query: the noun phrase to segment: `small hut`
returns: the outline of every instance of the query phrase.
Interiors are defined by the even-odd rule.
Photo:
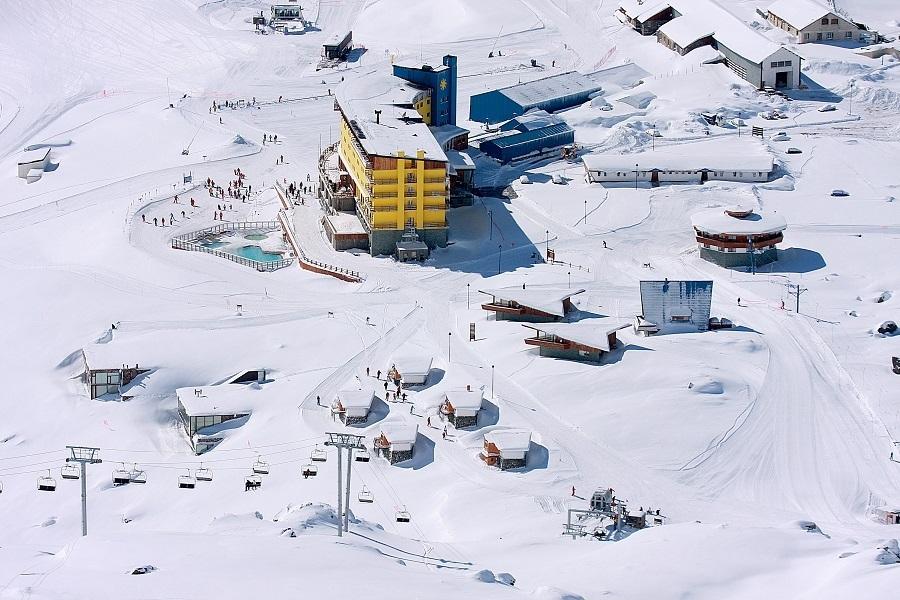
[[[421,385],[426,383],[429,374],[433,363],[433,358],[429,356],[403,356],[395,359],[388,373],[388,377],[396,383],[402,382],[405,385]]]
[[[440,412],[458,429],[460,429],[477,425],[477,417],[482,407],[484,397],[482,389],[470,390],[449,391],[445,393],[443,401],[440,406]]]
[[[381,454],[393,464],[411,459],[414,454],[415,444],[418,432],[418,425],[401,423],[390,423],[382,426],[378,437],[375,438],[374,445],[375,452]]]
[[[339,391],[332,409],[334,413],[338,414],[343,423],[347,425],[366,422],[375,396],[374,391],[370,390],[345,390]]]
[[[500,430],[484,433],[484,448],[480,457],[486,463],[491,466],[497,466],[502,470],[517,468],[525,466],[527,457],[531,442],[531,432],[519,430]]]
[[[209,386],[178,388],[176,392],[179,415],[195,453],[200,454],[221,441],[222,424],[240,418],[249,417],[252,413],[252,404],[250,396],[254,391],[249,387],[232,385],[214,385]]]
[[[900,525],[900,507],[896,508],[888,509],[875,509],[874,513],[875,519],[882,523],[892,525]]]

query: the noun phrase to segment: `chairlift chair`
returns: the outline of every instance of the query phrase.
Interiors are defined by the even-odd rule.
[[[146,472],[138,468],[136,463],[129,475],[130,482],[132,483],[143,484],[147,482]]]
[[[76,480],[80,478],[80,472],[79,468],[75,465],[71,464],[66,464],[61,467],[60,472],[62,479]]]
[[[186,475],[180,475],[178,478],[178,489],[194,489],[196,485],[196,477],[192,476],[189,468]]]
[[[42,476],[38,478],[37,483],[37,489],[40,491],[51,491],[51,492],[56,490],[56,481],[50,474],[49,469],[46,476]]]
[[[310,460],[314,462],[327,462],[327,452],[323,449],[319,449],[316,445],[316,448],[312,451],[310,456]]]
[[[357,448],[355,452],[355,456],[354,457],[355,461],[362,462],[370,462],[370,454],[368,448]]]
[[[3,488],[2,481],[0,481],[0,494],[2,494]]]
[[[374,494],[370,491],[369,491],[365,485],[358,495],[358,501],[362,503],[374,503]]]
[[[411,517],[409,512],[404,508],[403,510],[397,511],[396,516],[396,521],[402,523],[406,523],[410,522]]]
[[[201,463],[200,469],[199,467],[195,472],[195,477],[197,481],[210,482],[213,480],[213,474],[212,470],[208,468],[204,468]]]
[[[122,468],[114,470],[112,474],[112,481],[114,486],[119,486],[127,484],[131,482],[130,472],[124,468],[124,464],[123,463]]]
[[[254,464],[252,468],[254,474],[269,474],[269,465],[265,460],[264,462],[260,457]]]
[[[301,475],[305,478],[314,477],[318,474],[318,467],[311,463],[303,466],[301,471]]]

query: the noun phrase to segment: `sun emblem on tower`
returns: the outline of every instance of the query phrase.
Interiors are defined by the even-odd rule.
[[[446,79],[441,79],[440,84],[441,91],[442,90],[446,90],[448,86],[448,83]]]

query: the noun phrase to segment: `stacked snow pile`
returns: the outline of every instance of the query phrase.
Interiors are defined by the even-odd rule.
[[[721,382],[708,377],[702,377],[697,379],[689,384],[689,388],[695,393],[702,394],[722,394],[724,391],[724,387]]]
[[[306,503],[299,505],[289,504],[273,517],[273,521],[289,527],[294,531],[312,529],[324,526],[333,529],[336,522],[336,511],[331,505],[317,503]],[[357,523],[351,512],[350,517],[351,522]]]
[[[875,559],[879,564],[886,565],[900,564],[900,546],[897,539],[889,539],[884,545],[879,547],[878,552]]]

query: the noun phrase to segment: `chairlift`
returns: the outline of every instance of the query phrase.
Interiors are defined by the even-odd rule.
[[[411,516],[410,518],[410,513],[406,510],[405,505],[403,510],[397,511],[396,516],[396,522],[402,523],[406,523],[410,522]]]
[[[147,482],[146,472],[138,468],[137,464],[134,464],[132,470],[129,474],[129,478],[131,483],[143,484]]]
[[[196,477],[192,476],[189,468],[186,475],[180,475],[178,478],[178,489],[194,489],[196,485]]]
[[[262,484],[262,477],[257,474],[251,474],[246,476],[245,481],[245,491],[247,491],[260,488]]]
[[[374,503],[374,494],[370,491],[369,491],[365,485],[358,495],[358,501],[362,503]]]
[[[51,492],[56,490],[56,481],[50,474],[50,470],[48,470],[46,476],[42,476],[37,479],[37,489],[40,491],[49,491]]]
[[[362,462],[370,462],[370,454],[368,448],[357,448],[354,457],[355,461]]]
[[[269,464],[265,461],[260,458],[259,457],[252,467],[253,473],[258,474],[269,474]]]
[[[61,467],[60,472],[62,479],[76,480],[80,478],[80,472],[79,468],[75,465],[71,464],[66,464]]]
[[[0,494],[2,494],[3,488],[2,481],[0,481]]]
[[[200,469],[199,467],[195,472],[195,477],[197,481],[210,482],[213,480],[213,474],[212,470],[208,468],[204,468],[201,463]]]
[[[301,471],[301,475],[302,475],[304,479],[311,477],[315,477],[318,472],[318,467],[315,465],[310,463],[303,466]]]
[[[326,462],[327,458],[327,452],[323,449],[319,449],[317,445],[316,448],[312,451],[310,456],[310,460],[314,462]]]
[[[130,472],[124,468],[124,462],[122,468],[114,470],[112,474],[112,481],[114,486],[119,486],[127,484],[131,482]]]

